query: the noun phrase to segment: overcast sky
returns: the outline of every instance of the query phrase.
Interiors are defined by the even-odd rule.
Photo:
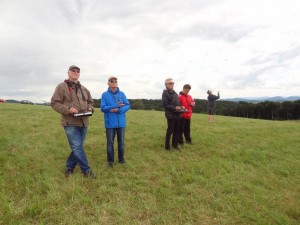
[[[189,83],[192,87],[190,94],[195,98],[206,98],[206,90],[211,89],[215,92],[220,91],[221,98],[273,96],[285,96],[300,95],[300,0],[295,0],[0,0],[0,98],[21,100],[25,99],[37,102],[49,101],[57,84],[67,78],[68,67],[73,64],[78,65],[81,69],[80,82],[89,89],[94,99],[99,99],[107,87],[107,76],[114,75],[118,77],[120,89],[131,99],[143,98],[150,99],[160,99],[166,78],[172,77],[175,82],[175,90],[179,92],[184,84]]]

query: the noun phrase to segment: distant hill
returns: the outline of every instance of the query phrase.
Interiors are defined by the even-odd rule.
[[[252,97],[234,98],[221,98],[221,100],[236,102],[245,101],[243,102],[256,103],[267,101],[277,102],[292,101],[300,100],[300,96],[291,96],[287,97],[275,96],[273,97]],[[8,103],[21,103],[22,101],[12,100],[14,99],[7,99],[9,100],[4,100]],[[46,102],[42,103],[39,104],[43,105],[50,105],[50,103]],[[99,99],[94,99],[95,103],[99,103]],[[28,100],[23,100],[23,101],[27,101]],[[148,100],[152,100],[154,99],[150,99]],[[205,98],[204,100],[206,100]],[[37,104],[36,102],[35,104]]]
[[[10,99],[6,99],[8,100],[4,100],[8,103],[19,103],[21,102],[16,100]]]
[[[289,101],[293,101],[300,100],[300,96],[291,96],[287,97],[276,96],[272,97],[255,97],[235,98],[231,98],[221,99],[224,100],[236,102],[244,101],[245,102],[250,102],[254,103],[267,101],[280,102]]]

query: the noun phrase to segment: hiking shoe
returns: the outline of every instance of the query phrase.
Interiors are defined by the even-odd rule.
[[[166,143],[168,144],[165,144],[165,148],[166,150],[170,150],[170,144]]]
[[[112,162],[108,162],[108,166],[112,168],[113,168],[114,163]]]
[[[125,164],[125,160],[121,161],[120,160],[119,164]]]
[[[71,168],[67,168],[65,171],[65,177],[69,177],[72,173],[73,175],[74,168],[70,169]]]
[[[83,173],[83,176],[91,179],[96,179],[96,176],[92,173],[94,172],[90,171],[86,173]]]

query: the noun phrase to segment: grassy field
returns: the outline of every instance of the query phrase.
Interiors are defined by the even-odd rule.
[[[172,150],[168,152],[164,150],[164,142],[166,122],[163,112],[149,111],[128,111],[127,116],[126,145],[125,149],[126,165],[117,165],[112,169],[106,166],[106,144],[103,115],[98,109],[91,118],[90,125],[85,144],[85,148],[92,170],[98,176],[96,180],[82,178],[79,168],[68,180],[64,176],[65,162],[69,149],[65,134],[59,122],[59,114],[53,111],[50,107],[44,106],[13,104],[0,104],[0,111],[0,220],[0,224],[155,224],[300,224],[300,121],[269,121],[217,116],[215,124],[207,124],[207,115],[193,114],[192,131],[193,145],[185,146],[179,151]]]

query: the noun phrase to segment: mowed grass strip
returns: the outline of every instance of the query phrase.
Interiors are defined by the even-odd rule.
[[[0,167],[0,224],[7,224],[300,224],[300,121],[272,121],[216,116],[214,125],[207,123],[207,115],[194,114],[192,120],[192,132],[193,145],[186,145],[179,151],[172,150],[168,152],[164,150],[166,122],[163,112],[151,111],[138,111],[132,110],[127,113],[126,144],[125,149],[126,165],[116,165],[113,170],[106,166],[106,140],[102,114],[97,108],[90,120],[90,125],[85,144],[85,148],[89,162],[98,179],[94,180],[83,178],[78,167],[69,179],[64,178],[65,160],[70,151],[64,131],[60,124],[60,115],[47,106],[12,104],[0,104]]]

